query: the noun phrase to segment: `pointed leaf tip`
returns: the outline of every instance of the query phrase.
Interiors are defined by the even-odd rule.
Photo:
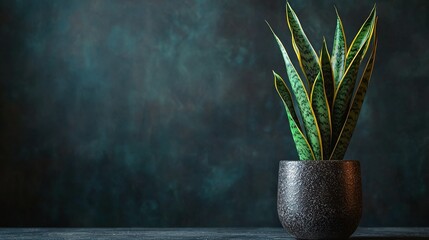
[[[310,90],[319,72],[320,67],[318,62],[318,58],[317,54],[306,35],[302,27],[298,17],[290,6],[291,5],[287,5],[287,20],[288,26],[292,36],[292,43],[299,62],[301,68],[305,76]]]
[[[336,6],[337,5],[333,4],[334,9],[336,12],[338,16],[338,11]]]

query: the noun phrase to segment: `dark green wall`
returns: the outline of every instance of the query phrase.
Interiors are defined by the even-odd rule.
[[[290,54],[290,38],[284,19],[285,1],[241,0],[52,0],[0,1],[0,226],[279,226],[276,213],[276,184],[279,159],[297,159],[284,111],[273,87],[272,68],[285,76],[281,55],[264,21],[268,20],[287,44]],[[379,16],[379,45],[376,66],[360,119],[346,158],[360,160],[363,172],[364,208],[362,226],[429,226],[429,52],[428,48],[429,0],[379,0],[377,4]],[[372,7],[373,1],[291,1],[310,38],[318,50],[325,35],[331,47],[335,20],[334,3],[342,15],[349,43]]]

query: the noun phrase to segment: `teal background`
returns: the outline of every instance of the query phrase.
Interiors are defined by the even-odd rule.
[[[272,68],[285,76],[281,55],[264,21],[268,20],[286,44],[290,55],[294,57],[284,16],[285,1],[241,0],[71,0],[0,1],[0,226],[142,226],[146,227],[217,226],[280,226],[276,213],[276,195],[278,162],[282,159],[298,159],[284,111],[273,87]],[[362,165],[364,198],[363,226],[429,226],[429,82],[429,52],[427,46],[429,18],[429,0],[381,0],[377,2],[379,18],[379,45],[376,66],[359,121],[346,158],[360,160]],[[331,49],[335,20],[334,3],[341,14],[349,43],[372,8],[374,1],[290,1],[316,49],[320,49],[323,35]]]

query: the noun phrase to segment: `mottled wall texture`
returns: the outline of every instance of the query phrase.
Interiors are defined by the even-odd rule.
[[[281,55],[264,20],[268,20],[293,54],[284,14],[285,0],[4,0],[0,5],[0,226],[143,226],[147,227],[214,226],[279,226],[276,210],[277,173],[279,160],[297,158],[284,110],[273,86],[272,68],[285,76]],[[425,0],[379,0],[377,4],[379,16],[379,49],[376,67],[362,112],[346,158],[361,160],[363,174],[364,208],[361,226],[418,226],[429,225],[429,2]],[[343,0],[333,1],[290,0],[316,49],[320,49],[324,35],[331,47],[335,22],[334,3],[342,16],[349,43],[372,8],[374,1]]]

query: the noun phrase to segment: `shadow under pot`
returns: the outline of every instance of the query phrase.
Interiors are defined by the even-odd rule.
[[[280,161],[278,185],[278,197],[277,208],[280,222],[287,231],[298,239],[347,239],[356,229],[359,223],[362,212],[362,197],[360,165],[358,161],[338,160],[311,160],[307,161]]]

